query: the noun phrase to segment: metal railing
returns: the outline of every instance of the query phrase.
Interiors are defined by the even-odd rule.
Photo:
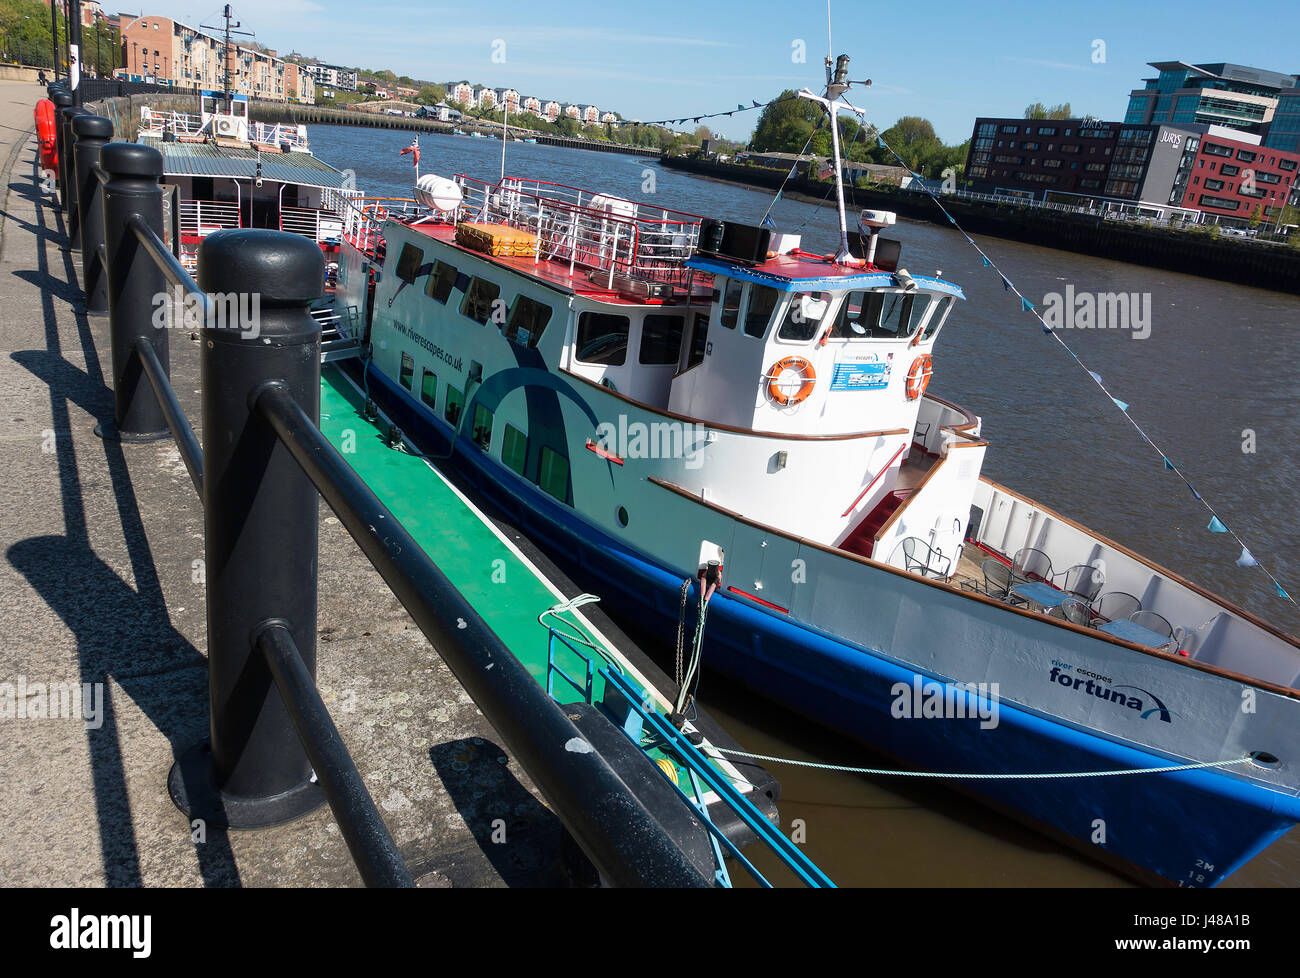
[[[130,442],[174,437],[204,506],[211,736],[176,760],[167,787],[180,810],[215,827],[256,828],[285,822],[329,803],[363,880],[369,885],[410,886],[411,877],[315,686],[318,500],[325,500],[481,710],[608,884],[707,887],[711,880],[601,754],[564,749],[583,735],[318,429],[322,329],[308,308],[322,293],[324,261],[319,247],[300,236],[269,230],[223,230],[206,238],[196,282],[162,241],[162,157],[155,149],[135,143],[101,143],[106,119],[79,125],[78,170],[88,175],[81,213],[100,209],[101,221],[83,221],[89,235],[83,257],[101,256],[107,291],[115,396],[113,425],[101,425],[103,435]],[[196,299],[202,312],[202,445],[194,434],[170,385],[168,331],[152,325],[154,301],[169,285]],[[235,329],[220,320],[204,292],[259,294],[262,300],[256,332]]]
[[[179,210],[181,233],[199,236],[204,236],[215,231],[242,227],[242,222],[239,204],[235,202],[196,200],[187,200],[181,199]]]

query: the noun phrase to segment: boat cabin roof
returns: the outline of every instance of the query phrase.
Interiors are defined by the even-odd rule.
[[[288,153],[259,153],[251,147],[221,147],[204,143],[166,142],[155,136],[140,136],[140,142],[162,152],[164,176],[212,177],[251,180],[257,177],[260,162],[260,176],[267,181],[295,184],[331,189],[342,189],[347,183],[347,175],[308,153],[292,151]]]
[[[829,290],[860,290],[895,287],[900,285],[894,274],[890,272],[833,264],[819,257],[804,255],[780,255],[754,266],[702,256],[691,257],[686,263],[689,268],[763,285],[785,292],[799,292]],[[934,277],[911,275],[918,286],[964,299],[964,294],[960,287]]]

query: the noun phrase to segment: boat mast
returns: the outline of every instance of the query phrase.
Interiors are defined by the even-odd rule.
[[[225,4],[221,16],[224,20],[224,28],[210,25],[201,25],[202,29],[213,30],[223,30],[224,35],[223,58],[223,79],[225,110],[227,114],[233,113],[233,91],[231,87],[230,68],[232,53],[232,35],[253,36],[251,32],[240,30],[241,22],[236,20],[232,26],[233,11],[231,5]]]
[[[842,54],[837,58],[832,74],[832,64],[829,54],[826,59],[827,82],[825,96],[818,96],[806,89],[797,92],[798,96],[816,102],[824,107],[829,117],[832,142],[834,174],[841,239],[840,247],[833,260],[833,264],[859,265],[862,261],[853,257],[849,249],[843,187],[843,172],[838,127],[838,113],[842,107],[861,114],[861,110],[843,98],[844,93],[855,83],[848,81],[849,56]],[[858,83],[865,87],[871,84],[870,80]]]

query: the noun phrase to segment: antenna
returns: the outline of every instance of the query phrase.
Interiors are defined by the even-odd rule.
[[[508,139],[508,122],[509,98],[503,98],[504,104],[503,128],[501,136],[502,142],[501,174],[500,181],[504,182],[506,147]]]
[[[833,260],[834,264],[853,265],[861,264],[860,260],[853,258],[849,250],[843,188],[843,172],[838,125],[838,113],[841,108],[846,108],[860,115],[865,113],[842,97],[854,83],[848,79],[849,56],[841,53],[835,61],[833,74],[829,53],[826,60],[827,70],[827,84],[824,96],[817,96],[805,88],[796,94],[822,105],[829,115],[833,153],[834,173],[841,238],[840,248]],[[871,84],[870,79],[856,83],[865,87]]]
[[[233,92],[230,79],[231,43],[231,35],[254,37],[253,33],[236,29],[242,26],[239,21],[235,21],[232,26],[233,11],[231,5],[226,4],[223,9],[224,28],[213,25],[200,25],[202,29],[223,31],[224,35],[223,58],[223,84],[227,113],[233,111]]]

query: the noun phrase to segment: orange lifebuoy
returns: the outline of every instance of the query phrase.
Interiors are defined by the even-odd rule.
[[[792,356],[778,361],[770,368],[765,376],[768,381],[767,393],[770,399],[781,407],[798,405],[809,397],[815,385],[816,377],[812,364],[804,358]],[[798,390],[789,395],[781,387],[789,381],[783,382],[782,378],[786,371],[794,371],[802,378]]]
[[[54,170],[58,167],[56,143],[55,107],[51,99],[45,98],[38,101],[34,111],[34,116],[38,139],[40,166],[42,170]]]
[[[916,400],[924,394],[933,372],[932,367],[932,359],[930,354],[922,354],[913,362],[907,377],[906,392],[908,400]]]

